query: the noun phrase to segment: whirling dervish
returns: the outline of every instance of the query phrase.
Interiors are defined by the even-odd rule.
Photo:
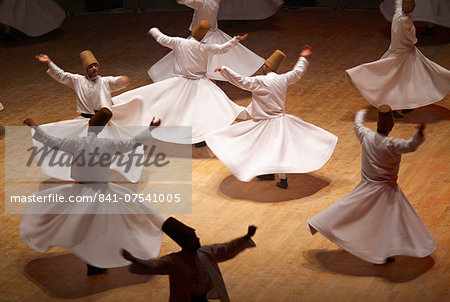
[[[450,71],[442,67],[425,57],[415,45],[417,43],[416,32],[412,18],[415,2],[410,0],[395,0],[395,14],[392,21],[391,34],[391,43],[388,51],[377,61],[360,65],[346,71],[353,85],[357,88],[363,97],[376,108],[385,103],[395,110],[402,109],[413,109],[434,103],[443,99],[450,90]]]
[[[215,67],[222,65],[226,65],[231,67],[238,72],[245,75],[251,75],[257,71],[264,63],[264,59],[251,51],[242,45],[238,45],[226,54],[220,54],[212,55],[208,60],[206,75],[209,79],[224,81],[226,80],[219,74],[214,72]],[[201,41],[202,43],[215,44],[223,44],[232,38],[218,28],[217,17],[221,0],[177,0],[178,3],[182,4],[194,9],[193,18],[189,30],[192,31],[201,20],[206,20],[210,22],[211,26],[210,30]],[[173,52],[169,52],[168,54],[152,66],[148,71],[149,76],[156,82],[164,80],[174,76],[175,72],[173,68],[173,64],[174,56]]]
[[[226,53],[247,37],[247,35],[237,36],[222,44],[210,44],[200,42],[207,33],[211,24],[206,20],[202,20],[193,30],[190,38],[171,37],[162,33],[156,28],[149,29],[149,33],[157,42],[166,47],[173,49],[174,58],[173,62],[176,75],[166,80],[148,85],[128,91],[113,98],[113,102],[118,105],[113,107],[114,115],[112,121],[122,126],[144,126],[150,116],[157,116],[162,119],[162,126],[178,126],[191,127],[188,132],[179,127],[180,132],[168,131],[161,136],[161,132],[154,131],[154,136],[158,139],[168,142],[187,144],[202,144],[206,134],[231,124],[238,116],[245,118],[244,108],[232,102],[220,88],[205,76],[208,59],[211,55]]]

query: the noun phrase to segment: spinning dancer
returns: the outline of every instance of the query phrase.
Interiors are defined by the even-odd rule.
[[[209,79],[225,81],[219,74],[213,72],[216,66],[225,65],[230,66],[242,74],[247,75],[251,75],[257,71],[265,61],[260,57],[241,45],[239,45],[225,54],[216,54],[211,56],[208,60],[206,75]],[[177,0],[178,3],[183,4],[195,10],[189,30],[193,30],[198,25],[201,20],[205,20],[209,21],[211,25],[211,29],[201,41],[210,44],[221,44],[231,40],[230,36],[218,29],[217,20],[217,14],[219,10],[220,0]],[[154,82],[165,80],[173,76],[177,73],[173,68],[174,53],[170,52],[147,71]]]
[[[307,221],[308,228],[313,235],[318,232],[350,253],[366,261],[378,264],[395,261],[391,256],[400,255],[418,257],[425,257],[429,255],[435,250],[436,244],[431,233],[414,210],[406,197],[397,184],[398,172],[402,154],[415,151],[424,140],[424,124],[419,125],[417,133],[409,140],[398,139],[388,136],[394,124],[392,112],[389,106],[383,104],[379,109],[377,127],[377,132],[367,129],[363,124],[367,110],[359,110],[355,117],[355,131],[362,148],[361,181],[351,193],[321,213]]]
[[[18,30],[29,36],[34,37],[43,35],[58,28],[66,17],[64,10],[53,0],[35,0],[31,1],[27,0],[4,0],[0,2],[0,24],[4,24],[9,27],[13,27]],[[9,32],[9,28],[5,29]]]
[[[98,61],[90,50],[86,50],[80,53],[80,58],[86,75],[72,74],[61,69],[53,62],[52,62],[48,55],[42,54],[35,56],[38,61],[48,65],[47,73],[57,81],[73,89],[77,97],[77,111],[82,115],[75,119],[46,124],[41,126],[49,135],[61,138],[73,138],[79,136],[85,136],[87,132],[89,119],[101,108],[107,108],[112,111],[111,92],[117,91],[124,88],[129,83],[129,78],[125,76],[100,76],[99,73],[100,66]],[[52,177],[63,180],[73,180],[70,176],[70,167],[49,164],[50,156],[47,156],[41,167],[46,174]],[[122,139],[130,138],[133,134],[132,131],[119,127],[115,123],[115,127],[108,127],[100,133],[100,137]],[[114,163],[111,168],[119,172],[130,181],[135,182],[139,180],[143,168],[135,165],[128,171]],[[64,156],[64,152],[58,151],[55,157],[55,163],[60,158]],[[42,144],[35,140],[34,143],[36,147],[41,148]],[[147,115],[147,120],[152,117]],[[137,152],[142,153],[141,148]]]
[[[121,257],[120,248],[125,247],[140,257],[147,259],[156,257],[159,253],[162,237],[161,227],[166,218],[146,203],[128,203],[126,197],[136,194],[127,188],[109,182],[109,172],[112,155],[118,152],[125,152],[134,148],[137,143],[147,141],[150,137],[150,130],[160,124],[152,122],[149,127],[138,135],[126,140],[109,139],[97,137],[112,116],[111,111],[103,107],[89,120],[88,136],[65,139],[50,136],[30,118],[23,122],[34,129],[34,139],[51,148],[58,148],[72,154],[71,175],[75,182],[42,191],[35,195],[43,197],[56,196],[64,197],[64,201],[50,203],[28,203],[20,224],[20,233],[25,242],[36,251],[44,252],[53,246],[65,247],[88,263],[88,275],[103,273],[108,268],[130,264]]]
[[[392,20],[391,35],[391,43],[389,49],[380,60],[355,67],[346,71],[352,82],[366,100],[377,108],[382,104],[388,104],[393,110],[404,109],[413,109],[434,103],[444,98],[450,90],[450,71],[427,59],[414,45],[417,41],[416,34],[411,15],[415,6],[414,0],[395,0],[395,14]],[[399,113],[395,117],[402,117]]]
[[[248,112],[254,119],[229,126],[207,135],[206,142],[209,147],[215,154],[232,172],[239,180],[248,182],[257,175],[261,179],[274,180],[274,175],[270,173],[281,173],[277,186],[284,189],[288,188],[287,179],[285,173],[307,173],[319,169],[326,163],[333,153],[337,140],[336,136],[296,117],[285,113],[285,104],[288,85],[294,84],[299,81],[308,64],[307,58],[311,53],[310,46],[305,45],[293,70],[283,74],[277,74],[278,69],[285,56],[279,49],[263,64],[263,76],[247,77],[238,74],[226,66],[216,68],[229,82],[238,87],[252,92],[252,102],[247,108]]]
[[[173,63],[176,76],[166,80],[141,87],[121,94],[113,98],[114,104],[122,104],[114,107],[114,116],[113,121],[121,125],[144,126],[149,115],[157,116],[162,119],[162,126],[182,126],[191,127],[191,131],[179,136],[169,132],[167,136],[159,136],[160,132],[154,132],[155,138],[174,143],[195,144],[199,147],[203,145],[204,138],[206,134],[231,124],[242,112],[245,116],[244,108],[231,101],[221,89],[205,76],[208,59],[211,55],[226,53],[248,35],[237,36],[223,44],[209,44],[200,42],[208,31],[210,27],[209,21],[203,20],[193,29],[191,38],[170,37],[161,33],[158,28],[153,28],[148,31],[156,41],[162,45],[173,49],[174,58]],[[119,109],[123,114],[116,114]]]

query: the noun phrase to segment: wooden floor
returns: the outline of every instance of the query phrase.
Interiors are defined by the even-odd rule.
[[[193,214],[175,216],[196,228],[203,244],[222,242],[244,234],[248,224],[257,224],[258,230],[254,238],[257,246],[220,266],[232,301],[449,301],[449,253],[450,139],[450,97],[432,105],[415,110],[397,123],[392,135],[408,139],[415,131],[415,125],[422,121],[427,122],[426,141],[417,152],[404,156],[399,176],[399,184],[416,210],[435,237],[438,247],[432,255],[423,259],[400,257],[393,264],[378,266],[367,263],[345,252],[319,234],[312,237],[307,230],[305,222],[350,192],[360,181],[360,149],[352,130],[354,112],[361,108],[369,108],[368,127],[375,128],[375,112],[362,97],[347,84],[344,75],[345,69],[380,58],[389,46],[390,24],[377,12],[292,11],[283,10],[265,21],[234,22],[231,28],[221,23],[220,27],[231,35],[249,32],[249,37],[243,44],[265,58],[277,48],[283,50],[288,56],[280,71],[288,71],[297,60],[302,44],[307,43],[314,47],[310,67],[302,80],[289,88],[286,111],[337,135],[339,140],[333,156],[322,169],[309,174],[289,175],[289,190],[276,189],[274,182],[238,182],[221,162],[209,156],[206,148],[193,151]],[[45,73],[46,68],[33,58],[36,53],[47,53],[61,67],[68,71],[82,73],[78,53],[87,48],[92,49],[101,63],[101,75],[128,75],[132,80],[127,90],[151,83],[146,70],[168,51],[145,34],[150,27],[156,26],[169,35],[187,36],[191,15],[189,11],[173,12],[81,15],[68,18],[60,29],[43,37],[32,39],[17,35],[15,42],[0,42],[0,102],[6,107],[0,114],[1,125],[18,127],[26,117],[33,117],[39,124],[69,119],[77,115],[73,91],[49,78]],[[167,276],[150,277],[129,274],[126,268],[112,269],[105,275],[87,278],[83,262],[63,249],[54,248],[42,255],[26,245],[18,233],[20,215],[8,215],[2,209],[0,216],[0,301],[168,301],[169,285]],[[449,29],[438,28],[435,36],[421,39],[418,46],[427,57],[444,67],[450,68]],[[227,84],[222,88],[237,104],[246,105],[250,102],[250,95]],[[1,177],[0,196],[4,196],[4,138],[0,144]],[[177,245],[164,236],[160,255],[178,250]]]

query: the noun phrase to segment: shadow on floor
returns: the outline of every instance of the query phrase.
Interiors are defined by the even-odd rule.
[[[277,187],[275,183],[279,180],[277,175],[274,181],[262,181],[258,179],[254,179],[250,182],[242,182],[231,175],[225,178],[221,183],[219,187],[218,193],[233,199],[240,199],[261,202],[280,202],[298,199],[313,195],[321,190],[330,184],[330,180],[319,177],[312,174],[287,174],[289,188],[285,190]]]
[[[129,266],[124,267],[109,269],[107,273],[94,276],[87,276],[87,272],[86,263],[74,255],[67,254],[57,256],[38,258],[27,263],[24,270],[27,278],[31,280],[50,296],[66,299],[71,299],[84,297],[113,289],[136,284],[146,283],[152,279],[152,275],[133,274],[129,272]]]
[[[417,278],[424,274],[432,268],[435,262],[431,256],[423,258],[417,258],[402,256],[395,257],[395,262],[381,265],[376,265],[362,260],[343,250],[307,250],[302,253],[308,263],[303,265],[308,269],[316,271],[322,271],[352,276],[368,277],[372,276],[382,278],[394,283],[403,283],[408,282]]]

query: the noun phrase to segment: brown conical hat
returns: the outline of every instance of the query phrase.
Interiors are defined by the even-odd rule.
[[[97,63],[99,66],[99,64],[93,53],[89,50],[85,50],[80,53],[80,58],[83,65],[83,66],[85,72],[90,64]]]
[[[414,11],[415,7],[415,1],[413,0],[403,0],[402,3],[402,9],[404,13],[410,13]]]
[[[278,50],[277,50],[265,61],[265,65],[267,65],[272,71],[277,72],[281,64],[284,60],[286,57],[286,56],[282,51]]]
[[[194,37],[197,41],[201,41],[207,33],[211,27],[211,25],[209,21],[205,20],[201,20],[194,28],[192,31],[192,37]]]
[[[187,247],[191,240],[197,238],[194,229],[184,224],[178,220],[170,216],[162,225],[162,231],[166,234],[173,240],[182,248]]]
[[[393,114],[390,106],[388,105],[381,105],[378,109],[377,130],[378,132],[389,133],[392,129],[394,125],[394,123]]]
[[[104,107],[97,111],[96,113],[89,121],[89,126],[92,127],[96,127],[94,126],[101,127],[102,127],[106,125],[112,117],[113,114],[112,113],[108,108]]]

